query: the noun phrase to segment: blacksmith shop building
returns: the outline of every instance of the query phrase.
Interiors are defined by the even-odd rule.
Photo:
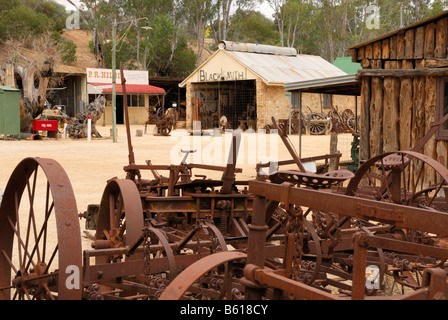
[[[211,128],[218,127],[220,119],[224,116],[228,123],[228,127],[234,129],[239,127],[243,119],[249,118],[246,128],[263,129],[266,125],[271,124],[271,117],[275,116],[280,119],[289,117],[291,98],[290,92],[285,91],[284,84],[290,82],[346,75],[343,71],[319,56],[307,55],[298,55],[296,49],[264,45],[224,41],[219,44],[219,49],[180,84],[181,88],[186,88],[186,128],[191,130],[194,121],[201,121],[202,128]],[[325,95],[305,94],[303,98],[303,104],[320,113],[326,102]]]

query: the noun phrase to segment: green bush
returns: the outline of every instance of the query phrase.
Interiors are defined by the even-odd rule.
[[[71,40],[61,39],[58,44],[58,51],[64,64],[71,64],[75,62],[76,62],[77,57],[76,56],[77,47],[75,43]]]

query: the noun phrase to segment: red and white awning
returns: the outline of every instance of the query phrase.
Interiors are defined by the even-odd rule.
[[[126,94],[140,94],[159,95],[163,95],[167,92],[162,88],[150,85],[144,84],[126,84]],[[88,83],[89,88],[88,93],[91,94],[111,94],[113,89],[112,84],[108,83]],[[116,94],[123,94],[123,89],[121,84],[116,84]]]

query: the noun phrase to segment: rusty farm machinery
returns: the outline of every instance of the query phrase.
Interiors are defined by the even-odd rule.
[[[440,163],[419,153],[433,129],[412,150],[385,153],[368,160],[354,173],[336,168],[322,173],[306,171],[303,159],[299,159],[285,133],[273,118],[273,123],[293,159],[277,162],[278,169],[249,181],[237,181],[238,132],[233,134],[228,164],[223,167],[189,163],[185,160],[192,150],[184,150],[186,158],[178,165],[135,164],[129,129],[128,134],[129,164],[124,167],[126,178],[109,180],[103,192],[99,208],[92,248],[83,248],[76,201],[69,179],[64,170],[54,159],[26,158],[14,170],[6,187],[0,209],[0,299],[126,299],[157,300],[194,299],[208,300],[309,299],[448,299],[446,261],[448,257],[447,232],[448,221],[446,192],[448,169]],[[214,180],[192,174],[196,168],[222,172],[222,179]],[[280,165],[294,164],[296,169],[280,170]],[[153,178],[144,180],[142,172],[152,172]],[[122,77],[124,93],[126,80]],[[54,241],[49,234],[57,234]],[[425,180],[432,176],[431,184]],[[162,171],[170,173],[165,178]]]

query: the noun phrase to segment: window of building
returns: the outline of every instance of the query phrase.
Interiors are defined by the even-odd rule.
[[[323,94],[323,108],[330,108],[332,103],[332,95],[330,94]]]
[[[129,94],[128,96],[127,94],[127,103],[129,107],[144,107],[145,105],[144,100],[145,102],[144,95],[133,94]]]

